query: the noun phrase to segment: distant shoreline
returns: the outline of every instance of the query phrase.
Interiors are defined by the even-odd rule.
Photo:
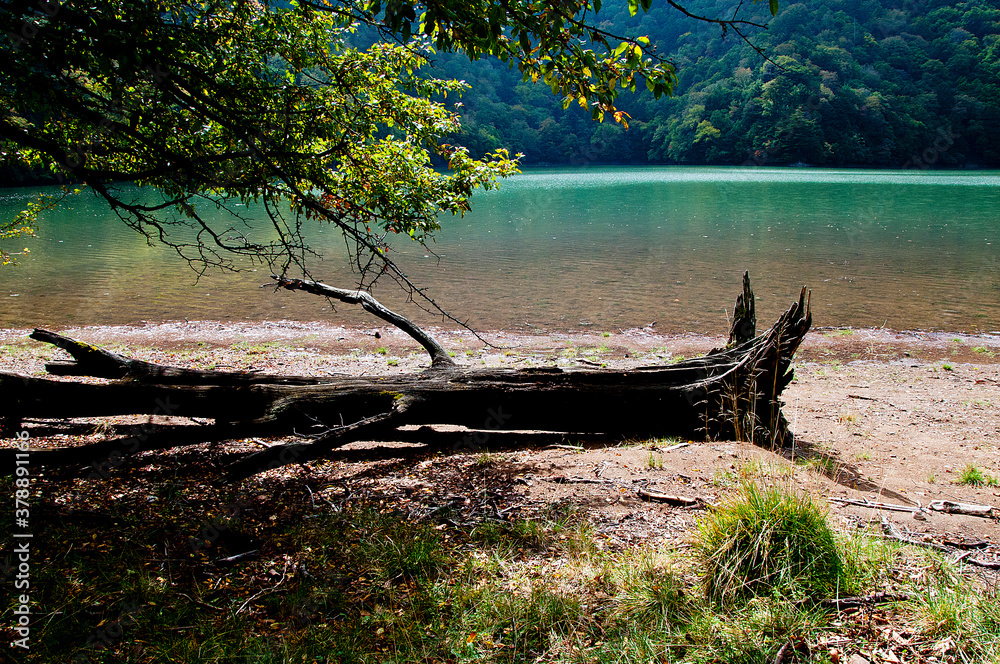
[[[412,357],[414,365],[425,356],[418,344],[400,330],[376,324],[350,327],[320,321],[304,322],[283,320],[236,323],[215,321],[170,321],[140,325],[54,326],[52,330],[80,340],[144,357],[156,357],[160,351],[198,350],[204,353],[255,354],[265,347],[271,356],[295,350],[330,356],[399,355]],[[516,359],[557,360],[562,364],[588,366],[596,362],[611,367],[657,363],[673,357],[699,355],[725,344],[727,338],[720,334],[679,333],[659,334],[653,327],[606,331],[546,332],[491,331],[479,333],[489,346],[466,330],[427,328],[450,350],[461,358],[497,356],[516,364]],[[808,333],[796,356],[800,360],[849,362],[854,360],[938,362],[1000,364],[1000,332],[973,334],[932,331],[896,331],[887,329],[815,328]],[[13,349],[18,348],[33,355],[52,348],[28,338],[31,328],[0,328],[0,345],[8,347],[0,352],[0,367],[19,364]],[[759,322],[758,333],[765,328]]]

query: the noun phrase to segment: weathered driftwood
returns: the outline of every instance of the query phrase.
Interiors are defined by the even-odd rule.
[[[969,504],[943,500],[934,500],[929,503],[928,507],[933,510],[951,514],[956,514],[985,517],[990,518],[1000,515],[997,509],[989,505]]]
[[[698,498],[693,498],[652,491],[643,488],[639,488],[637,492],[641,499],[656,502],[662,502],[673,505],[690,507],[703,504],[702,500]]]
[[[438,343],[413,324],[403,328],[428,349],[434,364],[419,374],[389,377],[293,377],[231,372],[196,371],[135,361],[40,329],[31,336],[61,346],[76,359],[75,363],[49,363],[53,373],[98,376],[117,379],[107,384],[86,384],[0,373],[0,399],[8,421],[26,418],[60,418],[147,414],[210,418],[216,422],[211,435],[219,440],[234,430],[251,430],[261,434],[323,430],[314,440],[275,446],[249,456],[230,468],[233,476],[246,476],[267,468],[314,459],[352,441],[398,439],[400,425],[458,424],[479,432],[464,437],[465,447],[477,447],[495,431],[528,430],[623,436],[678,436],[698,439],[735,438],[777,447],[791,442],[778,397],[792,379],[791,360],[811,322],[807,289],[765,334],[752,336],[753,297],[746,280],[738,309],[741,323],[732,336],[735,343],[701,357],[669,365],[623,370],[563,370],[555,367],[519,369],[475,369],[456,366]],[[362,303],[389,321],[398,316],[376,304],[370,295],[333,288],[317,282],[281,279],[280,286]],[[142,450],[150,437],[141,437],[123,454]],[[154,440],[161,447],[168,440]]]

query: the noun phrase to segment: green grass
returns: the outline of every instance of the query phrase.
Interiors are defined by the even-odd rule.
[[[1000,480],[986,473],[976,465],[970,463],[964,468],[958,481],[960,484],[981,487],[993,487],[1000,486]]]
[[[379,355],[387,355],[389,350],[385,347],[380,347],[376,348],[375,353]]]
[[[918,622],[927,636],[940,642],[951,638],[957,650],[965,655],[965,661],[992,662],[1000,661],[1000,595],[995,584],[985,591],[975,588],[969,580],[960,576],[946,564],[932,565],[932,574],[925,586],[917,593],[913,601]]]
[[[700,523],[695,548],[703,569],[703,580],[706,594],[710,599],[725,603],[755,595],[779,595],[821,597],[830,596],[836,591],[843,564],[832,531],[826,521],[824,512],[809,497],[772,487],[763,488],[754,483],[745,482],[738,493]]]
[[[279,342],[262,342],[258,343],[242,342],[237,342],[231,346],[231,349],[239,351],[248,355],[258,355],[265,354],[269,351],[279,348]]]
[[[791,478],[794,474],[794,469],[790,466],[767,462],[755,457],[736,460],[729,468],[716,468],[712,480],[713,484],[720,487],[735,487],[747,482],[764,481],[780,478]]]
[[[100,505],[98,516],[39,500],[32,515],[48,525],[33,539],[32,598],[38,608],[27,662],[135,662],[277,663],[324,662],[611,662],[770,663],[788,638],[804,638],[813,646],[822,635],[844,635],[869,651],[883,638],[878,631],[866,642],[860,636],[867,614],[832,614],[803,599],[904,589],[916,599],[893,608],[904,617],[895,629],[912,633],[914,642],[953,637],[956,661],[986,664],[997,659],[1000,618],[995,592],[982,592],[940,559],[866,534],[830,534],[820,508],[797,494],[745,483],[719,511],[703,513],[696,536],[616,545],[573,503],[559,502],[500,517],[488,510],[476,516],[463,501],[442,501],[443,493],[423,496],[435,510],[419,509],[420,492],[412,495],[399,510],[394,500],[360,500],[327,502],[312,478],[244,485],[241,489],[215,489],[172,470],[173,482],[121,474],[114,479],[115,501],[103,500],[110,485],[36,479],[34,487],[47,497],[74,495],[84,505]],[[230,541],[237,533],[252,536],[260,555],[228,566],[215,561],[240,549]],[[468,458],[476,473],[504,471],[503,455]],[[220,534],[206,548],[192,549],[188,539],[213,524]],[[85,647],[94,634],[108,636],[104,649]],[[744,601],[718,601],[718,593],[727,582],[733,596]],[[709,580],[704,571],[713,565],[722,571]],[[12,481],[0,479],[0,490],[12,491]],[[913,569],[932,570],[915,582]]]
[[[797,464],[807,469],[832,478],[836,477],[840,469],[841,464],[834,456],[822,453],[811,454],[798,456],[795,460]],[[861,453],[858,457],[864,457],[866,461],[871,458],[870,454],[866,453]]]
[[[658,470],[662,470],[664,466],[664,461],[662,455],[655,454],[651,450],[648,455],[647,462],[647,467],[651,469]]]

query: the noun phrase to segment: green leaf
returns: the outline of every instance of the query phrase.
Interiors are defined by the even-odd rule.
[[[779,0],[769,0],[769,4],[770,12],[772,16],[776,15],[779,9]]]
[[[629,10],[631,16],[636,16],[639,7],[638,0],[628,0]]]

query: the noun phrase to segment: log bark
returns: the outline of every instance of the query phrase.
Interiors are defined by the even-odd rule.
[[[322,434],[300,443],[278,446],[250,455],[230,468],[232,478],[244,477],[264,469],[321,457],[350,441],[396,439],[402,425],[448,424],[469,427],[465,447],[476,448],[485,444],[492,432],[526,430],[614,436],[677,436],[695,439],[740,439],[768,446],[783,446],[792,442],[778,397],[792,379],[791,360],[811,322],[807,290],[803,288],[798,299],[766,333],[676,364],[623,370],[563,370],[555,367],[520,369],[470,369],[456,366],[437,341],[425,345],[433,360],[431,368],[419,374],[385,377],[311,378],[216,372],[195,372],[132,360],[40,330],[34,336],[66,348],[78,361],[71,371],[119,379],[107,384],[84,384],[0,373],[0,399],[15,417],[58,418],[145,414],[213,418],[220,433],[230,426],[266,433],[317,431]],[[329,295],[326,285],[299,281],[293,288]],[[743,310],[753,311],[749,281],[744,281]]]
[[[753,339],[756,335],[756,324],[755,299],[750,285],[749,272],[745,271],[743,277],[743,292],[738,296],[734,308],[734,314],[729,337],[729,346],[737,345]]]
[[[54,375],[71,376],[86,376],[113,379],[126,379],[163,385],[244,385],[264,383],[298,385],[319,383],[328,379],[319,377],[266,375],[255,372],[232,372],[191,369],[158,364],[130,358],[97,347],[44,329],[35,329],[28,338],[52,344],[64,350],[73,357],[73,361],[58,360],[45,363],[46,371]]]

